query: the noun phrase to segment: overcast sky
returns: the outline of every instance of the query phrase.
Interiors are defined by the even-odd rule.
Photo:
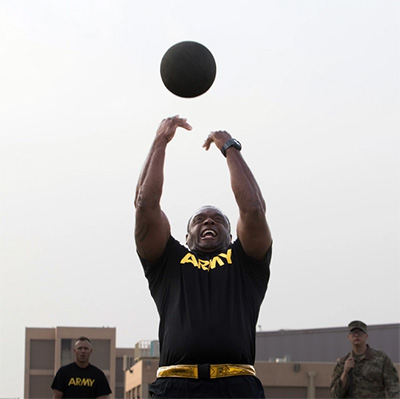
[[[165,117],[180,114],[194,126],[190,133],[180,129],[168,148],[164,193],[161,204],[169,217],[174,237],[184,243],[186,222],[196,208],[211,203],[225,211],[235,226],[237,210],[230,188],[226,162],[214,146],[206,153],[201,145],[211,130],[225,129],[243,143],[242,153],[257,178],[267,203],[267,215],[274,240],[271,279],[258,324],[263,331],[344,326],[353,319],[362,319],[368,324],[397,323],[400,319],[399,275],[399,154],[399,74],[400,66],[399,1],[381,0],[262,0],[108,1],[0,0],[1,259],[1,286],[0,397],[23,397],[25,327],[87,326],[91,327],[116,326],[118,347],[132,347],[140,340],[157,339],[158,317],[136,254],[133,238],[134,212],[132,203],[137,178],[159,123]],[[196,99],[183,99],[172,95],[162,84],[158,67],[167,48],[183,40],[195,40],[207,46],[217,61],[217,77],[210,90]]]

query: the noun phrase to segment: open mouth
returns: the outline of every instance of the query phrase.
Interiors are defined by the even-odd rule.
[[[210,229],[208,229],[204,230],[201,234],[201,238],[214,238],[218,235],[217,234],[214,230]]]

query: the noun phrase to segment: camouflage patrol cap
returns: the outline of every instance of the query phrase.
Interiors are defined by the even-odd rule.
[[[364,322],[357,320],[350,322],[348,326],[348,332],[350,333],[352,330],[357,329],[361,330],[362,331],[367,334],[367,326]]]

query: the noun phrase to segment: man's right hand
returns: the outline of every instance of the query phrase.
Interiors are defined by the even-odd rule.
[[[353,357],[351,355],[345,362],[344,367],[344,371],[348,374],[350,370],[354,367],[355,362]]]
[[[158,138],[165,138],[166,142],[170,142],[173,138],[178,127],[181,127],[187,130],[192,130],[192,128],[187,122],[187,118],[179,118],[179,115],[163,119],[157,131],[156,136]]]

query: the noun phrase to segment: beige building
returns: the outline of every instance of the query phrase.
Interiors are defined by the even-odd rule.
[[[88,336],[92,342],[93,352],[90,359],[91,363],[103,370],[109,382],[114,398],[124,398],[124,374],[123,360],[134,357],[134,348],[116,348],[116,328],[57,327],[55,328],[26,328],[25,349],[24,398],[29,399],[43,399],[52,397],[51,383],[57,370],[62,366],[75,361],[73,349],[76,339],[81,336]]]
[[[125,362],[124,368],[125,374],[125,394],[124,398],[131,399],[148,398],[148,392],[149,384],[155,380],[155,378],[159,362],[159,341],[141,341],[135,345],[135,353],[134,362],[130,363]]]

